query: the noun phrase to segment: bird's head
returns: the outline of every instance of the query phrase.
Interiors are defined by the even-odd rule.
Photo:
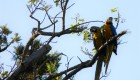
[[[94,32],[94,33],[98,31],[96,30],[100,27],[94,26],[93,25],[90,29],[90,32]]]
[[[109,17],[106,22],[106,24],[112,24],[113,18],[111,17]]]

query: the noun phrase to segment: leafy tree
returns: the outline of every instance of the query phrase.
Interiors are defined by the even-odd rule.
[[[76,23],[72,23],[71,25],[67,26],[66,25],[66,16],[67,10],[73,6],[75,4],[68,4],[70,0],[53,0],[53,5],[55,5],[55,8],[60,8],[60,12],[59,12],[54,15],[49,14],[49,12],[52,8],[52,6],[47,4],[48,3],[44,0],[29,0],[27,7],[30,13],[30,18],[36,21],[37,23],[37,27],[33,28],[32,31],[32,35],[27,43],[28,44],[23,45],[20,40],[21,40],[21,37],[17,34],[19,33],[15,33],[14,37],[12,38],[10,42],[7,41],[9,34],[13,34],[12,33],[6,25],[1,26],[0,35],[0,52],[2,52],[6,50],[9,46],[15,42],[19,44],[18,46],[14,46],[14,54],[13,58],[16,62],[11,71],[2,71],[0,74],[1,75],[0,79],[15,80],[32,80],[36,79],[41,80],[66,80],[70,79],[72,80],[75,74],[81,70],[85,68],[91,67],[96,61],[99,55],[98,53],[106,46],[110,43],[116,38],[120,37],[128,32],[124,31],[112,38],[106,43],[97,51],[95,55],[91,54],[87,51],[82,50],[84,53],[91,57],[91,59],[84,62],[82,62],[72,67],[67,67],[67,69],[60,72],[58,72],[58,69],[60,65],[61,67],[60,61],[62,56],[64,56],[68,57],[68,56],[62,53],[56,51],[52,52],[49,51],[53,48],[50,44],[55,37],[60,37],[65,34],[72,35],[74,34],[83,35],[83,39],[84,41],[89,43],[92,41],[90,37],[89,27],[91,27],[87,25],[94,22],[99,22],[103,23],[103,21],[92,21],[84,22],[86,21],[78,16],[78,15],[74,18]],[[38,18],[34,16],[38,11],[46,12],[45,13],[43,20],[41,20]],[[46,41],[42,43],[40,39],[37,38],[40,36],[47,36],[50,38]],[[42,27],[42,25],[46,19],[47,20],[49,21],[46,27]],[[56,28],[59,22],[60,23],[62,24],[58,25],[62,28],[61,30],[57,30]],[[44,31],[50,28],[54,29],[53,30],[49,32]],[[116,12],[118,8],[115,8],[110,11],[115,12]],[[120,19],[119,15],[117,19],[116,17],[115,19],[119,24],[119,17]],[[2,66],[2,64],[0,69],[1,71]],[[118,26],[117,24],[116,29]],[[69,60],[68,63],[69,65]]]

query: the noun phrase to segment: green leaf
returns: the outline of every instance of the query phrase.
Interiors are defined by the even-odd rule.
[[[78,21],[84,22],[84,19],[79,19]]]
[[[28,2],[34,3],[35,1],[36,0],[31,0]]]
[[[118,19],[118,18],[114,18],[114,19],[117,23]]]
[[[90,35],[88,31],[85,31],[84,34],[84,40],[87,41],[89,40],[89,35]]]
[[[0,26],[1,30],[2,28],[2,33],[6,35],[8,35],[12,33],[12,31],[10,31],[8,27],[6,26],[8,25],[2,25],[4,26]]]
[[[36,2],[37,3],[41,0],[29,0],[30,3],[35,3]]]
[[[43,7],[42,10],[47,10],[49,6],[47,5]]]
[[[73,24],[69,25],[72,27],[75,25]]]
[[[78,26],[76,26],[80,23],[76,24],[72,24],[69,26],[71,26],[70,30],[73,30],[78,28]]]
[[[60,0],[56,0],[55,3],[56,3],[56,7],[57,7],[59,2],[60,2]]]
[[[21,44],[17,46],[14,46],[14,50],[15,48],[14,53],[16,53],[16,55],[18,55],[22,54],[24,47],[25,46]]]
[[[15,35],[13,39],[15,40],[13,41],[18,43],[21,39],[21,37],[17,34],[19,33],[15,33]]]
[[[8,71],[6,71],[2,73],[3,76],[7,76],[8,75]]]
[[[113,8],[112,10],[111,8],[111,12],[116,12],[117,10],[117,8]]]

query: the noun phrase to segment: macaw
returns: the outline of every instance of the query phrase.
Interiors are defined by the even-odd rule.
[[[104,40],[101,32],[101,28],[94,26],[93,25],[90,29],[90,32],[93,33],[92,36],[95,49],[97,50],[104,44]],[[102,68],[102,65],[104,61],[105,52],[106,52],[104,48],[101,52],[102,53],[98,53],[100,54],[97,60],[97,62],[95,74],[95,80],[100,80],[100,76]]]
[[[117,33],[115,27],[113,25],[113,21],[112,23],[113,19],[112,17],[109,17],[106,21],[104,25],[102,26],[103,36],[105,40],[106,41],[107,41],[112,37],[116,35],[117,35]],[[106,59],[105,62],[106,70],[105,68],[105,73],[106,73],[108,68],[109,62],[113,51],[117,56],[117,39],[115,39],[112,43],[107,46],[106,54],[105,59]]]

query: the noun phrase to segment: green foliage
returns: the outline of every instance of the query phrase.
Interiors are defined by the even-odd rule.
[[[57,7],[60,1],[61,0],[55,0],[56,7]]]
[[[18,54],[16,55],[21,55],[23,52],[24,46],[21,44],[17,46],[14,46],[14,51],[15,49],[14,53]]]
[[[69,25],[71,26],[70,30],[72,30],[77,29],[79,24],[73,24]]]
[[[37,3],[41,0],[29,0],[30,3],[35,3],[36,2]]]
[[[2,28],[2,33],[6,35],[8,35],[12,33],[12,31],[10,31],[8,27],[6,26],[8,25],[2,25],[4,26],[0,26],[1,30]]]
[[[78,14],[77,13],[75,18],[71,18],[73,19],[77,22],[74,24],[69,25],[71,26],[71,30],[76,29],[78,28],[80,23],[84,22],[84,19],[79,17],[81,16]]]
[[[41,9],[43,10],[47,10],[49,6],[47,5],[46,5]]]
[[[83,32],[84,34],[84,41],[88,42],[89,41],[89,37],[90,35],[89,31],[85,31]]]
[[[15,55],[12,57],[16,60],[20,55],[21,57],[21,55],[23,52],[25,46],[21,44],[17,45],[19,46],[14,46],[14,51]],[[28,55],[32,54],[32,52],[37,51],[35,50],[39,49],[42,44],[40,41],[41,40],[35,39],[37,40],[34,40],[32,45],[28,52]],[[17,36],[13,39],[20,41],[19,38],[18,36],[17,38],[18,34],[15,35]]]
[[[94,48],[92,49],[93,53],[96,53],[98,51]]]
[[[47,71],[46,72],[52,73],[56,73],[55,72],[57,68],[56,67],[56,61],[52,61],[54,62],[46,63]]]
[[[51,60],[49,63],[46,63],[47,70],[46,71],[50,73],[56,73],[59,66],[59,61],[61,60],[61,56],[59,56],[58,55],[58,52],[57,51],[53,53],[48,55],[49,58],[52,58],[56,57],[52,62]],[[56,56],[57,56],[58,56],[57,58]]]
[[[4,71],[1,75],[3,77],[9,76],[8,75],[8,71]]]
[[[112,10],[111,8],[111,12],[116,12],[117,10],[117,8],[113,8]]]
[[[84,19],[80,19],[77,21],[81,22],[84,22]]]
[[[18,43],[21,39],[21,38],[18,33],[15,33],[14,38],[11,39],[15,40],[13,41]]]
[[[15,60],[20,59],[24,49],[24,45],[20,44],[18,46],[14,46],[14,51],[12,51],[16,54],[13,55],[13,60]]]
[[[59,60],[60,62],[61,58],[60,52],[59,54],[56,50],[55,52],[48,54],[45,56],[47,60],[45,64],[43,64],[39,71],[39,74],[37,74],[41,77],[43,74],[47,74],[46,73],[51,75],[52,74],[58,73],[57,72],[60,65]],[[57,76],[59,77],[56,77],[50,80],[62,80],[61,77],[62,76]],[[43,80],[45,80],[44,77]]]
[[[69,29],[73,30],[78,28],[80,23],[84,22],[84,19],[78,19],[76,16],[75,20],[76,18],[76,24],[71,24],[70,26],[72,27]]]
[[[118,20],[118,18],[114,18],[115,22],[119,21]]]
[[[42,44],[40,41],[41,40],[36,39],[35,41],[34,39],[32,46],[32,50],[34,51],[38,49],[39,49]]]

